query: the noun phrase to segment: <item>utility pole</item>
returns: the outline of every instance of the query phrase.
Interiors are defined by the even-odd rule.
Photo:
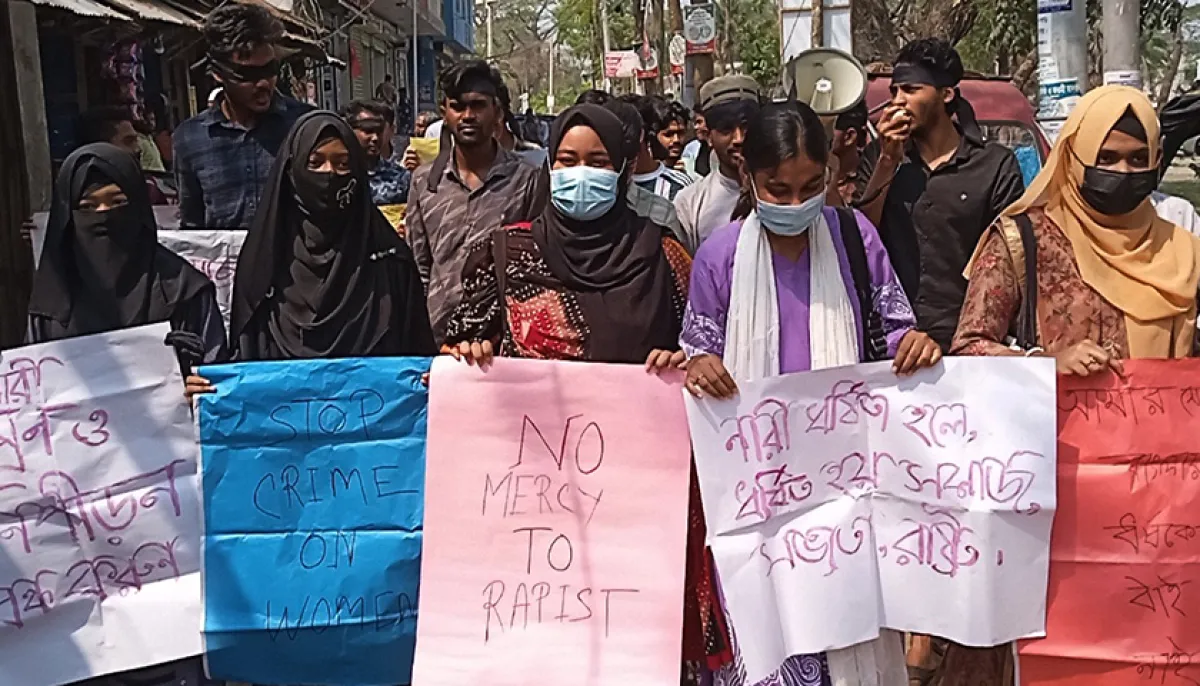
[[[549,89],[547,97],[547,112],[553,115],[555,106],[555,87],[554,83],[555,71],[555,55],[556,49],[555,38],[551,37],[549,48]]]
[[[1087,18],[1085,0],[1037,0],[1038,16],[1039,91],[1038,119],[1053,140],[1081,96],[1088,88]]]
[[[1103,17],[1102,24],[1104,40],[1103,71],[1103,81],[1105,85],[1112,84],[1128,85],[1138,89],[1142,89],[1140,42],[1140,3],[1136,0],[1102,0]]]
[[[420,111],[419,106],[419,97],[420,89],[419,78],[418,13],[417,0],[410,0],[412,7],[412,56],[410,69],[412,74],[412,89],[411,93],[412,105],[412,124],[415,125],[416,119]]]
[[[608,19],[608,0],[597,0],[599,7],[599,12],[602,36],[602,44],[604,53],[601,57],[601,63],[600,67],[604,76],[603,81],[604,91],[612,93],[612,83],[610,78],[608,77],[606,63],[608,54],[611,50],[611,43]]]
[[[485,0],[486,14],[486,31],[487,55],[488,61],[492,59],[494,54],[493,31],[493,0]]]
[[[648,91],[660,95],[663,91],[664,71],[669,72],[669,58],[664,39],[663,0],[647,0],[650,4],[650,15],[649,38],[652,45],[658,56],[658,76],[648,83]]]

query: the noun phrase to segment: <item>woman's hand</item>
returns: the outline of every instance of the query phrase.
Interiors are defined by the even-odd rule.
[[[466,361],[468,365],[478,365],[481,369],[485,369],[491,365],[494,355],[493,346],[490,341],[464,341],[456,345],[442,345],[442,353],[451,355],[458,361]]]
[[[1089,339],[1053,356],[1056,362],[1056,370],[1059,374],[1085,377],[1111,369],[1119,375],[1123,375],[1123,366],[1120,360],[1110,354],[1100,346]]]
[[[187,377],[185,381],[185,390],[184,394],[189,403],[194,402],[195,396],[201,394],[213,393],[216,389],[206,378],[193,374]]]
[[[647,372],[657,374],[664,370],[671,369],[682,369],[686,367],[687,360],[686,355],[683,351],[656,350],[651,351],[645,363],[645,368]]]
[[[900,342],[897,354],[893,362],[893,371],[897,374],[903,376],[910,375],[920,369],[936,365],[942,358],[942,352],[939,345],[927,334],[914,329],[909,331]]]
[[[710,354],[705,354],[693,358],[689,361],[687,367],[686,386],[688,391],[697,398],[708,396],[719,399],[726,399],[731,398],[738,393],[736,384],[724,366],[720,357]]]

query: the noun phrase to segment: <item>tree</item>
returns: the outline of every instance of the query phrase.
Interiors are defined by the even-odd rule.
[[[724,0],[721,8],[723,16],[718,17],[719,42],[723,48],[722,61],[731,67],[740,63],[741,72],[753,77],[763,88],[769,88],[779,83],[781,71],[780,56],[780,29],[775,0]]]
[[[600,25],[599,2],[607,2],[610,36],[613,49],[630,49],[634,39],[634,27],[633,16],[626,2],[619,0],[558,0],[553,16],[559,42],[566,47],[574,58],[587,64],[589,71],[588,77],[602,78],[603,60],[602,32]]]
[[[935,37],[944,39],[955,45],[971,33],[980,12],[980,5],[987,3],[999,4],[1006,0],[857,0],[852,4],[855,50],[856,56],[865,63],[891,61],[903,45],[918,38]]]

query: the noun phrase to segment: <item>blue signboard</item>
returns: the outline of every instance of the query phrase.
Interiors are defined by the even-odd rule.
[[[415,641],[423,504],[427,393],[420,377],[429,370],[430,360],[379,358],[245,363],[202,368],[200,373],[215,384],[217,391],[199,401],[205,535],[203,541],[204,630],[207,665],[212,678],[264,684],[321,684],[355,686],[390,686],[410,683]]]

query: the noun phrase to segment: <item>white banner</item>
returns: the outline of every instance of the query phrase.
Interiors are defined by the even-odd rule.
[[[0,685],[51,686],[188,657],[201,652],[200,621],[198,452],[174,351],[163,343],[170,325],[162,324],[4,351],[0,357]]]
[[[245,230],[179,230],[178,206],[153,206],[159,227],[157,235],[160,243],[185,259],[214,282],[218,305],[227,330],[231,313],[233,284],[238,258],[247,233]],[[48,212],[34,214],[35,229],[31,233],[35,265],[39,264],[44,243]]]
[[[884,363],[789,375],[740,386],[740,394],[731,401],[688,400],[688,412],[709,537],[736,638],[751,684],[769,675],[789,656],[851,646],[878,637],[881,628],[938,635],[972,646],[994,645],[1018,638],[1044,635],[1050,531],[1055,507],[1056,418],[1054,365],[1051,360],[988,358],[947,358],[941,367],[901,379]]]
[[[212,281],[216,288],[216,297],[227,331],[229,327],[234,279],[238,258],[247,234],[246,230],[167,230],[159,229],[158,242],[185,259]]]

